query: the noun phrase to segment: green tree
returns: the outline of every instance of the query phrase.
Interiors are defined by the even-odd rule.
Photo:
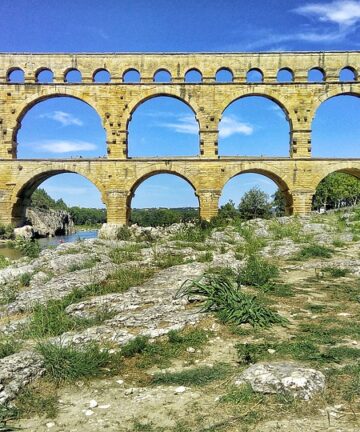
[[[279,189],[274,193],[276,194],[272,195],[273,201],[272,205],[275,211],[277,217],[278,216],[282,216],[285,214],[285,210],[286,202],[283,192]]]
[[[323,179],[319,184],[313,199],[313,208],[317,210],[322,207],[326,209],[330,209],[356,205],[360,200],[360,180],[354,176],[344,173],[332,173]]]
[[[239,207],[239,213],[242,218],[247,220],[260,217],[263,218],[270,217],[271,213],[271,205],[269,202],[269,196],[258,188],[254,187],[244,194],[240,202]]]

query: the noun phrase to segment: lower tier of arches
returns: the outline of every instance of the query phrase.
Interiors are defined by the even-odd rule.
[[[341,160],[319,159],[304,159],[300,160],[284,159],[244,159],[236,158],[223,160],[197,160],[193,159],[173,160],[131,160],[127,161],[89,160],[0,160],[0,222],[4,224],[12,223],[18,226],[23,223],[24,210],[33,191],[47,179],[61,173],[72,173],[79,174],[94,184],[100,192],[104,204],[107,208],[108,223],[127,224],[130,216],[131,201],[137,188],[147,179],[158,174],[172,174],[185,180],[192,188],[199,202],[199,212],[202,219],[209,220],[218,213],[219,199],[226,183],[235,176],[245,173],[255,173],[260,174],[272,180],[283,194],[285,198],[286,214],[308,214],[311,210],[312,198],[320,181],[333,172],[344,172],[360,178],[360,159]]]

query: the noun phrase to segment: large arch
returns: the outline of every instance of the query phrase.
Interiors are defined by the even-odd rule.
[[[335,173],[342,173],[351,175],[360,179],[360,163],[358,167],[347,166],[343,166],[345,167],[339,166],[337,167],[331,164],[328,164],[330,165],[325,168],[327,169],[322,169],[321,172],[316,174],[313,178],[312,185],[315,190],[319,185],[321,181],[325,179],[328,175]],[[349,165],[351,164],[346,164]]]
[[[287,179],[283,177],[280,173],[276,173],[275,171],[271,171],[264,168],[258,168],[254,167],[252,168],[246,168],[242,170],[234,169],[227,173],[223,180],[221,188],[221,195],[223,195],[224,189],[229,182],[239,176],[246,174],[257,174],[262,176],[272,181],[276,185],[278,189],[282,194],[284,198],[285,202],[285,213],[289,215],[293,213],[293,198],[291,192],[289,188]],[[219,202],[222,200],[220,198]]]
[[[241,95],[225,103],[221,113],[219,125],[219,134],[218,147],[219,155],[224,156],[234,156],[235,148],[230,150],[224,148],[230,142],[224,142],[230,135],[222,137],[222,126],[225,132],[228,125],[236,133],[249,136],[258,129],[257,125],[253,128],[251,124],[241,118],[235,123],[236,115],[232,120],[232,124],[224,124],[224,120],[227,120],[226,111],[234,111],[234,107],[241,108],[241,104],[249,102],[250,109],[243,109],[241,115],[253,116],[257,117],[256,122],[261,124],[260,130],[269,130],[268,124],[271,128],[273,123],[280,122],[276,126],[276,130],[271,131],[271,136],[275,133],[279,133],[279,137],[270,140],[262,145],[270,147],[256,149],[256,146],[252,145],[251,146],[255,153],[238,154],[244,156],[261,156],[266,155],[288,157],[290,153],[290,144],[293,128],[291,118],[285,104],[276,97],[270,94],[259,92],[254,92]],[[255,109],[251,105],[255,103],[261,106]],[[273,116],[273,122],[269,121],[269,116]],[[277,116],[283,116],[281,123]],[[271,154],[267,153],[267,148],[270,148]],[[266,122],[265,128],[260,122]],[[234,147],[234,138],[230,144]],[[286,124],[286,130],[281,130]],[[280,143],[281,148],[275,148]],[[244,137],[241,141],[245,142]]]
[[[102,201],[106,205],[107,204],[105,187],[101,184],[97,178],[92,176],[87,173],[83,173],[81,170],[62,168],[58,168],[48,169],[40,168],[35,173],[33,172],[20,182],[19,181],[13,191],[11,198],[11,215],[12,223],[17,226],[21,225],[24,220],[26,208],[30,201],[31,196],[36,189],[45,181],[57,175],[68,173],[71,174],[76,174],[81,176],[93,184],[100,192]]]
[[[127,198],[126,207],[126,219],[128,223],[131,217],[132,205],[133,199],[137,190],[145,183],[149,180],[154,178],[158,176],[171,176],[180,179],[189,186],[193,191],[198,203],[198,208],[200,208],[200,203],[199,198],[196,192],[196,188],[192,181],[185,175],[177,171],[171,170],[161,169],[156,170],[148,172],[138,177],[133,183],[130,189],[130,192]],[[153,206],[145,205],[146,209]],[[172,195],[173,198],[173,189],[171,189]],[[177,206],[174,206],[171,204],[172,208]],[[165,181],[164,184],[165,187]]]
[[[56,99],[63,99],[63,98],[81,102],[82,103],[86,104],[97,117],[99,120],[99,122],[104,131],[104,147],[106,152],[106,130],[104,127],[104,118],[101,116],[97,107],[94,107],[92,101],[88,100],[81,95],[65,92],[59,93],[52,93],[43,95],[39,97],[36,97],[26,100],[20,107],[19,113],[16,119],[16,124],[13,130],[12,142],[17,146],[18,140],[18,135],[22,125],[22,123],[27,114],[35,107],[39,106],[42,103]],[[17,149],[18,148],[13,149],[14,157],[18,156],[17,155]]]
[[[353,142],[350,143],[349,134],[355,134],[358,142],[360,130],[360,117],[358,113],[360,112],[360,93],[351,90],[351,84],[344,84],[345,89],[335,89],[318,98],[314,111],[311,125],[312,133],[312,155],[315,157],[326,157],[337,158],[360,157],[360,148],[353,146]],[[341,138],[341,142],[337,141]],[[347,91],[346,86],[349,86]]]
[[[132,109],[127,122],[128,142],[127,152],[130,157],[198,156],[200,152],[200,127],[194,108],[186,101],[177,95],[165,93],[160,93],[151,95],[140,100]],[[147,129],[140,132],[142,133],[141,139],[139,139],[140,131],[137,129]],[[138,116],[135,123],[134,116]],[[177,140],[178,147],[174,146]],[[181,134],[181,141],[179,137],[177,134]],[[143,119],[138,117],[145,115]],[[156,107],[151,109],[151,105]],[[149,142],[140,143],[147,140]],[[167,137],[166,134],[172,134]],[[151,154],[157,152],[157,154]]]

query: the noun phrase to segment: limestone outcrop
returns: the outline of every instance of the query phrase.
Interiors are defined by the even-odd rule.
[[[56,210],[50,209],[46,210],[37,208],[28,208],[26,211],[26,218],[27,224],[32,226],[35,237],[51,237],[57,235],[66,235],[70,234],[74,232],[74,223],[72,219],[70,214],[66,211],[62,210]]]

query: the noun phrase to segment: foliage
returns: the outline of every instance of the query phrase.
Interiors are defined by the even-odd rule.
[[[4,358],[17,352],[20,347],[20,343],[15,339],[11,337],[2,337],[0,340],[0,359]]]
[[[9,240],[14,238],[14,226],[10,224],[6,225],[2,224],[0,224],[0,239],[2,239]]]
[[[30,273],[26,272],[27,273],[23,273],[20,277],[20,282],[21,286],[26,287],[30,285],[32,275]]]
[[[147,347],[148,343],[148,338],[144,336],[137,336],[126,344],[121,348],[121,354],[125,357],[132,357],[143,352]]]
[[[29,240],[21,238],[17,238],[15,242],[15,248],[19,250],[26,256],[32,258],[37,258],[39,255],[41,250],[39,241],[35,239]]]
[[[46,210],[51,209],[68,211],[73,219],[75,225],[87,225],[89,226],[98,225],[106,222],[106,209],[88,208],[84,208],[76,206],[72,207],[68,207],[62,199],[56,200],[49,196],[47,192],[43,188],[38,188],[31,196],[30,206]]]
[[[2,404],[0,404],[0,431],[9,432],[17,430],[17,428],[11,428],[13,427],[7,425],[7,422],[19,418],[19,412],[17,408],[16,407]]]
[[[206,274],[198,280],[187,281],[180,289],[177,294],[177,298],[185,296],[192,298],[196,298],[201,297],[202,306],[200,312],[216,312],[221,321],[225,323],[231,323],[239,325],[247,323],[255,327],[267,327],[273,324],[285,324],[287,320],[278,314],[260,303],[257,298],[244,293],[237,287],[235,287],[233,281],[224,275]]]
[[[321,245],[315,244],[313,245],[304,246],[296,255],[295,258],[300,260],[303,259],[313,258],[314,257],[329,258],[332,256],[333,250],[327,247]]]
[[[116,233],[116,238],[119,240],[127,241],[130,240],[131,236],[131,234],[130,230],[126,225],[119,227]]]
[[[211,232],[211,228],[210,224],[203,222],[193,226],[187,226],[183,228],[175,234],[173,239],[175,240],[189,242],[204,242]]]
[[[98,345],[93,343],[83,346],[79,349],[72,346],[57,345],[47,342],[37,345],[37,351],[43,356],[46,373],[48,377],[58,383],[62,381],[72,381],[85,378],[90,378],[100,376],[104,374],[104,368],[112,364],[114,373],[116,370],[116,364],[120,367],[120,361],[119,356],[110,354],[109,349],[101,348]]]
[[[175,223],[188,222],[193,222],[199,220],[198,209],[194,208],[173,208],[169,209],[165,208],[151,208],[149,209],[133,209],[131,213],[131,217],[130,219],[131,223],[136,224],[140,226],[150,226],[154,227],[159,226],[168,226]]]
[[[343,173],[332,173],[323,179],[319,184],[313,199],[313,207],[316,211],[321,208],[330,209],[356,205],[360,199],[360,183],[359,179],[351,175]]]
[[[0,256],[0,269],[6,268],[10,263],[10,262],[5,256],[1,255]]]
[[[241,218],[247,220],[257,218],[266,218],[271,216],[271,205],[269,202],[269,198],[267,194],[256,187],[254,187],[244,194],[240,202],[239,207],[239,211]]]
[[[276,194],[272,195],[273,201],[272,206],[275,211],[275,215],[279,217],[284,216],[285,212],[286,202],[284,194],[279,188],[275,193]]]
[[[27,387],[22,390],[19,394],[16,400],[16,406],[22,416],[31,416],[35,415],[40,416],[46,416],[46,418],[55,418],[58,412],[58,400],[55,389],[48,386],[43,385],[39,388],[35,388]]]
[[[250,255],[247,260],[246,265],[239,272],[237,276],[237,280],[238,284],[243,285],[249,285],[258,287],[262,287],[269,283],[275,278],[279,276],[279,269],[274,265],[270,263],[264,259],[255,255]]]

